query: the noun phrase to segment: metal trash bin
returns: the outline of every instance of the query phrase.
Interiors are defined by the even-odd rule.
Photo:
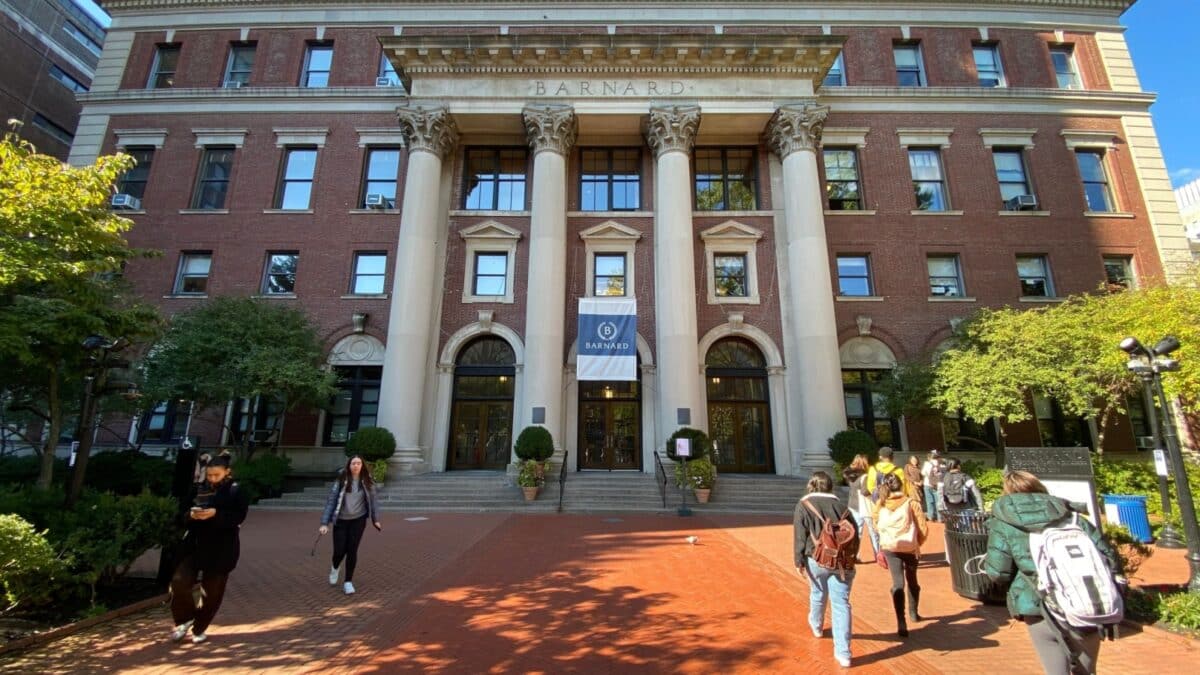
[[[978,563],[972,563],[970,572],[966,568],[968,560],[986,554],[988,537],[986,523],[989,516],[981,511],[969,509],[945,512],[944,516],[946,523],[946,555],[951,571],[953,590],[961,596],[991,604],[1005,604],[1006,585],[993,583],[986,575],[971,573],[978,571]]]
[[[1142,543],[1151,543],[1153,538],[1146,505],[1147,497],[1140,495],[1103,495],[1105,514],[1109,521],[1124,527],[1131,533],[1133,537]]]

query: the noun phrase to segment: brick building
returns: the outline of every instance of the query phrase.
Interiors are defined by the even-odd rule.
[[[16,119],[23,123],[21,134],[43,153],[67,159],[80,111],[75,93],[88,92],[105,39],[105,29],[71,0],[0,0],[0,53],[5,57],[5,66],[0,74],[0,122]]]
[[[280,426],[277,441],[302,469],[335,465],[347,434],[374,423],[392,429],[400,445],[395,461],[411,472],[505,467],[515,432],[535,422],[549,427],[570,468],[654,470],[653,453],[684,419],[711,432],[722,471],[791,474],[827,461],[825,440],[850,423],[899,448],[979,450],[996,441],[994,424],[969,420],[907,421],[889,416],[872,394],[872,384],[899,360],[932,357],[959,319],[984,306],[1037,306],[1108,283],[1131,284],[1168,274],[1189,254],[1149,114],[1154,96],[1140,88],[1118,21],[1130,0],[983,0],[967,4],[829,1],[703,4],[534,2],[506,8],[485,4],[112,0],[113,24],[70,158],[79,163],[122,148],[142,161],[121,187],[135,245],[166,252],[127,269],[139,290],[173,313],[222,294],[252,295],[304,308],[319,325],[344,386],[332,410],[276,417],[277,403],[234,401],[222,419],[190,419],[186,404],[163,403],[129,430],[167,444],[188,429],[208,442]],[[577,297],[620,295],[637,300],[639,381],[579,382],[575,376]],[[1037,400],[1037,421],[1006,429],[1009,445],[1087,445],[1096,432],[1092,421],[1066,418],[1052,401]],[[1148,432],[1138,414],[1109,431],[1109,448],[1132,450]]]

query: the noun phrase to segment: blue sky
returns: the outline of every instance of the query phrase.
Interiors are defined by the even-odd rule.
[[[1156,128],[1173,185],[1178,186],[1200,178],[1200,93],[1200,77],[1190,59],[1196,56],[1193,41],[1200,38],[1200,0],[1139,0],[1123,17],[1122,21],[1129,28],[1126,35],[1143,88],[1160,96],[1152,108]],[[90,0],[75,1],[106,26],[109,22],[107,15]]]

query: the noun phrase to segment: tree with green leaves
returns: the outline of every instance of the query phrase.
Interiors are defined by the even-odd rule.
[[[229,401],[262,399],[282,402],[288,411],[303,407],[325,407],[336,392],[336,376],[324,367],[324,348],[311,321],[302,311],[277,304],[249,298],[221,297],[174,317],[169,329],[150,350],[143,362],[144,388],[148,400],[184,399],[193,401],[197,411],[226,406]],[[251,433],[244,433],[241,439],[241,455],[247,459],[253,452]]]

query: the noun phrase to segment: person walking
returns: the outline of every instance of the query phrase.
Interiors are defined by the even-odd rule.
[[[861,533],[865,530],[868,539],[871,543],[873,552],[879,550],[870,524],[870,518],[871,506],[869,500],[869,492],[864,488],[869,467],[869,460],[866,455],[858,454],[847,468],[843,470],[843,476],[849,487],[847,506],[853,515]]]
[[[915,622],[921,620],[918,609],[921,588],[918,581],[917,570],[920,554],[920,547],[929,533],[924,513],[919,504],[907,494],[900,478],[893,473],[884,476],[880,481],[880,498],[872,512],[872,519],[892,580],[891,596],[897,623],[897,633],[901,638],[909,635],[905,613],[907,607],[907,619]]]
[[[884,446],[879,449],[879,460],[869,468],[865,487],[874,502],[879,500],[879,491],[880,478],[889,474],[896,475],[900,482],[902,490],[906,488],[906,482],[904,471],[893,463],[894,451],[890,446]]]
[[[947,462],[947,471],[943,478],[938,494],[938,508],[943,514],[948,515],[968,509],[983,509],[982,495],[974,479],[963,471],[961,461],[956,458],[949,458]]]
[[[919,499],[920,497],[920,491],[923,481],[923,477],[921,471],[920,457],[915,454],[910,456],[908,460],[904,465],[904,473],[906,484],[916,491]]]
[[[809,626],[814,636],[821,639],[826,604],[830,605],[832,633],[835,659],[843,667],[850,668],[851,656],[850,646],[852,613],[849,597],[855,574],[855,557],[859,544],[859,531],[852,512],[833,492],[833,479],[824,471],[815,471],[808,482],[806,495],[798,501],[794,514],[794,561],[798,572],[807,577],[810,584]]]
[[[333,524],[333,547],[332,564],[328,578],[330,586],[336,586],[339,579],[339,568],[345,560],[344,593],[348,595],[356,593],[353,578],[357,563],[358,549],[369,517],[376,530],[381,532],[381,526],[375,485],[360,456],[351,456],[331,488],[321,519],[319,534],[324,535],[329,531],[329,525]]]
[[[1007,596],[1007,606],[1011,616],[1025,624],[1046,675],[1078,675],[1095,673],[1101,639],[1100,628],[1076,628],[1045,610],[1037,585],[1038,569],[1031,548],[1031,536],[1047,529],[1073,522],[1086,534],[1107,566],[1108,571],[1118,570],[1119,559],[1101,534],[1087,519],[1079,516],[1083,509],[1060,498],[1048,494],[1046,487],[1032,474],[1024,471],[1012,471],[1005,474],[1003,481],[1004,494],[992,506],[992,518],[988,523],[988,548],[981,570],[995,583],[1010,584]]]
[[[180,558],[170,583],[170,607],[174,624],[170,639],[177,642],[183,640],[191,629],[193,644],[207,641],[207,631],[222,602],[229,575],[236,567],[240,554],[239,530],[248,513],[249,497],[232,478],[229,454],[221,454],[211,459],[204,468],[204,480],[193,489],[193,507],[185,514],[186,533],[180,548]],[[199,604],[194,598],[193,589],[199,578],[201,590]]]
[[[922,485],[926,516],[931,520],[940,520],[940,513],[938,507],[938,492],[941,486],[945,471],[945,464],[941,459],[939,449],[931,449],[921,469]]]

